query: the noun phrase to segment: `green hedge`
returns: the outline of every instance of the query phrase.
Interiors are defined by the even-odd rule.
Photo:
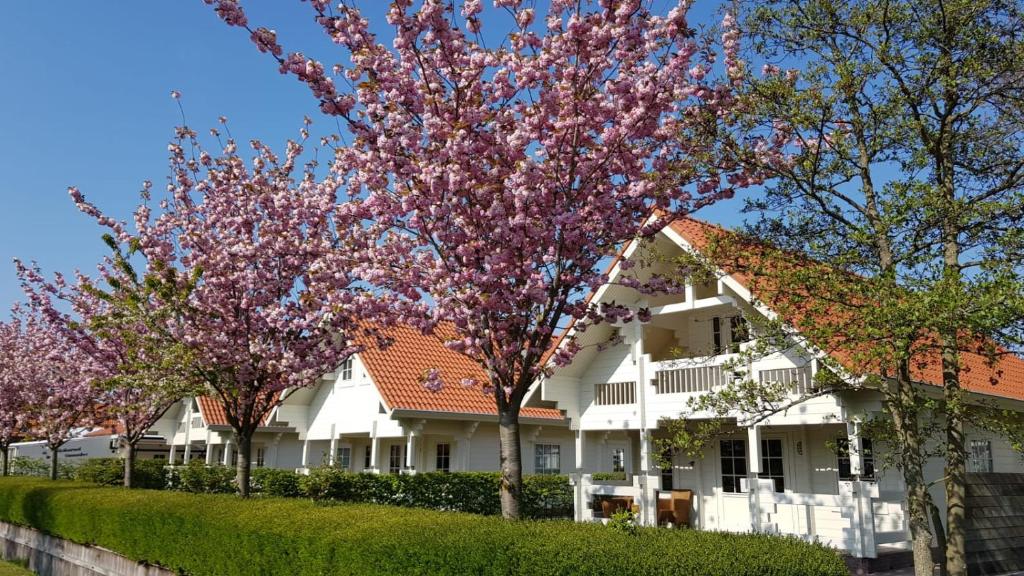
[[[488,515],[500,514],[499,484],[500,474],[484,472],[426,473],[411,475],[383,475],[346,472],[331,468],[318,468],[310,471],[309,476],[299,476],[299,491],[302,495],[318,501],[358,502],[429,508],[440,510],[465,512]],[[530,518],[571,518],[573,510],[573,490],[566,476],[537,475],[524,477],[523,515]],[[280,492],[271,495],[287,495]]]
[[[387,475],[345,472],[335,468],[323,467],[311,470],[309,476],[282,469],[253,468],[251,480],[253,493],[281,497],[307,497],[316,501],[372,503],[491,515],[500,514],[499,474],[479,472],[427,473],[412,475]],[[202,460],[196,460],[167,472],[162,461],[149,460],[136,462],[135,480],[137,488],[168,489],[197,493],[231,493],[236,491],[234,468],[220,465],[207,466]],[[573,517],[573,490],[566,476],[538,475],[524,477],[523,516],[536,519]],[[76,470],[76,479],[106,486],[123,485],[123,460],[116,458],[99,458],[85,461]]]
[[[10,468],[10,474],[14,476],[24,476],[49,477],[51,464],[50,459],[33,458],[21,456],[12,458]],[[66,462],[62,459],[58,459],[58,477],[61,479],[75,479],[77,471],[77,464]]]
[[[124,477],[124,460],[120,458],[92,458],[81,463],[77,468],[75,474],[76,479],[97,484],[109,486],[118,486],[123,485]],[[164,489],[168,484],[168,474],[165,460],[137,460],[133,467],[133,483],[135,488]]]
[[[582,574],[597,576],[846,576],[846,567],[837,553],[823,546],[768,535],[738,535],[700,531],[641,528],[633,536],[598,524],[577,524],[567,521],[534,521],[508,522],[499,518],[429,510],[362,504],[319,505],[304,499],[263,498],[243,500],[233,496],[108,488],[69,482],[52,482],[26,478],[0,479],[0,520],[26,525],[78,542],[94,544],[192,576],[295,575],[423,575],[564,576]]]

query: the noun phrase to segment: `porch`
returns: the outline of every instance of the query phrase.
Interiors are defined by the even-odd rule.
[[[840,452],[826,444],[844,438],[849,442],[850,432],[845,425],[781,426],[730,430],[706,447],[703,457],[693,458],[680,454],[674,455],[672,469],[659,469],[651,456],[657,431],[577,432],[577,454],[584,454],[572,479],[577,495],[575,518],[579,521],[607,521],[607,511],[626,507],[634,509],[641,525],[680,524],[691,528],[741,532],[760,532],[795,536],[807,540],[817,540],[841,550],[856,558],[877,558],[883,551],[908,549],[908,529],[899,479],[875,476],[874,455],[860,443],[860,453]],[[685,500],[685,513],[679,512],[679,499]],[[624,446],[622,471],[616,470]]]

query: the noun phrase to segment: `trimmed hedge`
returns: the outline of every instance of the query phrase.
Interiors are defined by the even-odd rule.
[[[331,468],[316,468],[307,476],[299,476],[299,490],[302,495],[318,501],[356,502],[385,504],[489,515],[500,515],[500,500],[499,496],[500,474],[487,472],[424,473],[413,475],[383,475],[346,472]],[[571,518],[573,510],[573,490],[566,476],[535,475],[524,477],[522,513],[527,518]]]
[[[122,486],[124,479],[124,460],[120,458],[92,458],[81,463],[76,470],[75,477],[79,480],[107,486]],[[166,470],[166,462],[162,460],[137,460],[133,467],[133,483],[135,488],[161,489],[166,488],[168,481],[168,474]]]
[[[838,553],[821,545],[766,535],[742,535],[686,530],[640,528],[634,536],[596,524],[577,524],[567,521],[533,521],[509,522],[493,517],[365,504],[323,506],[301,499],[264,498],[244,500],[228,495],[190,494],[96,487],[80,483],[43,481],[29,478],[0,479],[0,520],[30,526],[76,542],[100,545],[134,559],[158,564],[191,576],[296,575],[423,575],[564,576],[582,574],[597,576],[846,576],[846,568]]]

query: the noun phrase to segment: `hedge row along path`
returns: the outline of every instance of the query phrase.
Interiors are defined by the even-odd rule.
[[[135,560],[153,563],[193,576],[292,575],[530,575],[547,576],[583,574],[598,576],[845,576],[847,572],[839,554],[823,546],[782,537],[646,528],[632,535],[597,524],[579,524],[568,521],[507,521],[496,517],[369,504],[319,505],[305,499],[259,498],[243,500],[231,495],[199,494],[100,487],[79,483],[25,478],[0,478],[0,520],[29,526],[72,541],[105,547]]]

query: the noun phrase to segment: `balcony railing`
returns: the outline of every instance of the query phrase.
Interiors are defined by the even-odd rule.
[[[636,385],[632,380],[627,382],[601,383],[595,385],[595,403],[598,405],[613,405],[632,404],[636,402]]]
[[[664,369],[657,372],[655,378],[655,394],[670,394],[706,392],[723,384],[725,376],[721,365],[712,365],[710,366],[698,366]]]
[[[786,368],[766,370],[759,371],[759,380],[761,384],[770,383],[782,384],[798,395],[803,395],[811,393],[815,391],[814,380],[810,365],[797,368]]]

